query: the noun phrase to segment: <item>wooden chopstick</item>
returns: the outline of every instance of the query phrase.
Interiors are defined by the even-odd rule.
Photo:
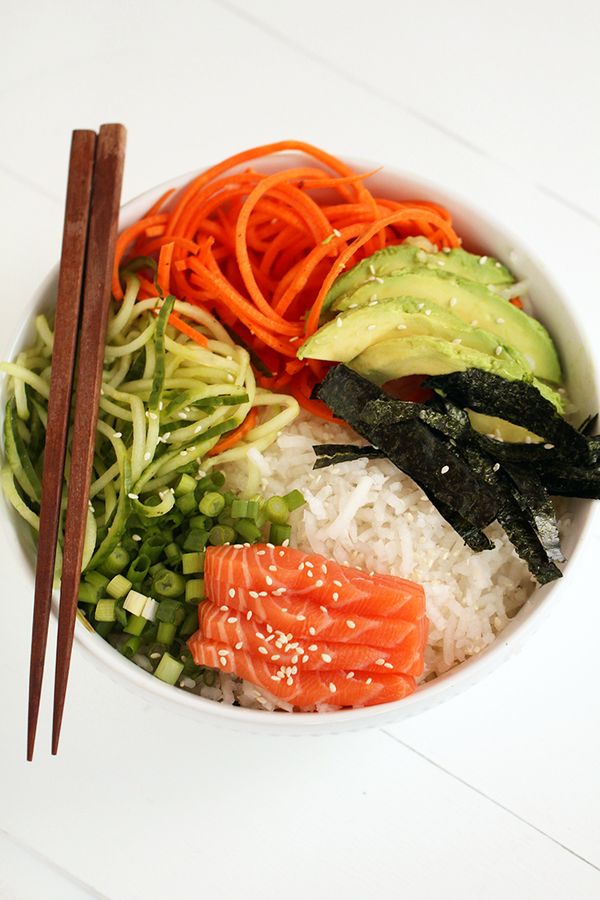
[[[80,312],[96,141],[96,132],[77,129],[72,136],[55,323],[54,340],[40,511],[39,542],[36,570],[30,665],[27,749],[27,759],[32,760],[39,710],[53,583],[72,387]]]
[[[121,124],[101,126],[97,141],[86,262],[76,381],[76,393],[63,555],[55,673],[52,754],[57,753],[63,714],[72,647],[89,499],[89,491],[95,443],[110,295],[111,276],[117,229],[124,160],[126,130]]]

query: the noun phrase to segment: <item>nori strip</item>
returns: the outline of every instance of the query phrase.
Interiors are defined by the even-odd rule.
[[[562,572],[548,556],[538,537],[528,514],[524,513],[516,499],[508,476],[504,474],[498,464],[491,461],[472,447],[464,447],[465,456],[474,470],[480,473],[487,483],[494,491],[498,500],[498,511],[497,518],[520,557],[526,562],[530,571],[541,585],[562,577]]]
[[[385,395],[378,387],[341,364],[330,370],[317,391],[317,396],[331,408],[335,415],[342,418],[378,449],[382,449],[391,461],[414,480],[429,497],[452,509],[478,529],[486,527],[496,517],[497,502],[493,495],[465,462],[452,451],[448,445],[417,417],[424,405],[396,400]]]
[[[513,495],[523,510],[529,517],[544,549],[549,559],[554,561],[561,562],[565,561],[560,545],[560,537],[554,508],[551,500],[538,475],[535,471],[526,471],[521,467],[505,465],[504,469],[514,484]]]
[[[424,386],[436,390],[462,407],[501,418],[526,428],[539,435],[575,460],[589,459],[588,442],[585,437],[562,418],[549,401],[545,399],[533,385],[523,381],[510,381],[495,374],[472,368],[465,371],[430,377],[424,382]]]
[[[600,467],[566,466],[563,460],[554,465],[537,468],[541,480],[548,493],[555,496],[577,497],[587,499],[600,499]]]
[[[369,445],[359,446],[351,444],[323,444],[312,446],[317,458],[313,468],[318,469],[344,462],[352,461],[362,458],[386,458],[386,453]]]

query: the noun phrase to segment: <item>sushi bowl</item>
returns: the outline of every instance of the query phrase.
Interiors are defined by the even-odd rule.
[[[567,561],[562,579],[535,590],[490,646],[438,676],[421,684],[414,694],[396,702],[351,709],[337,709],[315,713],[294,713],[246,708],[213,701],[166,684],[130,662],[92,630],[84,620],[77,620],[75,633],[76,649],[91,659],[103,674],[136,693],[141,701],[159,705],[202,722],[243,732],[294,735],[329,734],[380,726],[416,715],[468,689],[523,648],[556,603],[569,594],[569,574],[576,564],[590,527],[593,506],[589,501],[570,500],[564,505],[569,524],[562,541]],[[457,230],[470,250],[491,255],[507,265],[519,280],[527,280],[535,315],[547,328],[557,344],[565,376],[565,386],[581,421],[599,408],[598,376],[583,323],[578,320],[575,304],[556,290],[540,261],[536,259],[527,246],[486,213],[440,186],[386,166],[371,178],[370,186],[395,199],[417,196],[444,204],[452,213]],[[35,314],[52,309],[56,295],[58,267],[54,268],[28,303],[26,325],[3,346],[2,358],[12,359],[33,335]],[[33,546],[20,521],[6,503],[4,517],[5,553],[18,561],[30,575],[32,597],[35,556]],[[153,188],[121,207],[120,228],[135,222],[168,188],[178,188],[190,181],[190,173]],[[355,169],[373,170],[376,166],[361,160],[348,161]],[[261,170],[270,172],[268,158],[260,163]],[[53,599],[53,614],[57,612],[57,596]]]

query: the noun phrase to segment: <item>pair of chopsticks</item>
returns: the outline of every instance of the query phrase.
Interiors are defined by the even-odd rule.
[[[98,132],[77,129],[72,136],[57,302],[40,511],[39,544],[36,573],[30,666],[27,759],[32,760],[38,719],[48,632],[73,386],[75,381],[75,400],[62,567],[55,674],[52,754],[57,753],[63,715],[71,656],[79,588],[102,375],[113,260],[117,229],[124,161],[126,130],[121,124],[102,125]]]

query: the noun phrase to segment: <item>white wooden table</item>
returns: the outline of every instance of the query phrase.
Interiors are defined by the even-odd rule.
[[[422,716],[386,730],[319,739],[241,738],[145,705],[75,651],[60,757],[49,758],[48,693],[33,766],[24,761],[31,583],[2,554],[0,700],[0,899],[46,900],[94,897],[129,900],[184,896],[227,900],[382,897],[558,900],[600,897],[600,716],[598,670],[600,517],[598,511],[562,602],[521,654],[471,691]],[[0,348],[4,354],[21,322],[20,309],[59,253],[68,145],[72,128],[123,120],[129,131],[124,198],[247,146],[289,136],[313,141],[335,152],[384,161],[447,184],[505,223],[543,260],[553,278],[586,314],[591,337],[599,341],[600,83],[598,6],[587,0],[561,4],[530,0],[501,6],[462,0],[422,4],[255,0],[173,0],[168,4],[138,0],[89,4],[66,0],[45,4],[23,0],[4,6],[0,63],[0,242],[3,313]]]

